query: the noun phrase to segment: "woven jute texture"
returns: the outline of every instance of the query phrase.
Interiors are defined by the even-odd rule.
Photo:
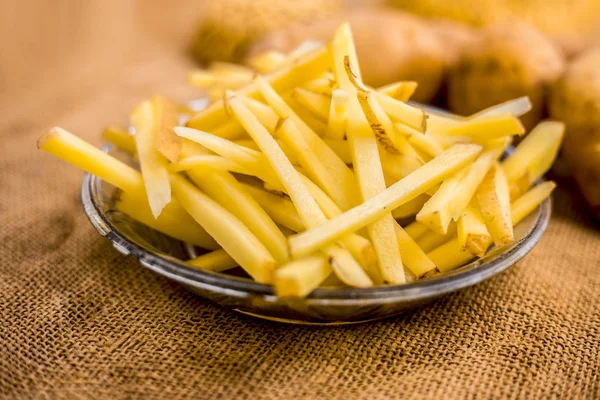
[[[475,287],[456,293],[420,310],[381,321],[342,327],[309,327],[278,324],[236,314],[197,297],[116,252],[87,222],[78,196],[82,172],[36,149],[35,140],[46,129],[58,123],[98,145],[100,128],[109,123],[125,123],[127,112],[142,98],[158,91],[175,97],[188,95],[181,82],[189,64],[161,56],[150,62],[140,60],[118,74],[83,79],[65,87],[40,89],[35,95],[2,99],[0,175],[0,398],[249,398],[253,399],[502,398],[600,398],[600,230],[582,213],[583,204],[566,184],[555,193],[554,215],[542,242],[514,269]]]

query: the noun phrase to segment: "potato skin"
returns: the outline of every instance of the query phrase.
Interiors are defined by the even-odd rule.
[[[568,67],[563,77],[555,83],[552,89],[549,109],[551,117],[566,122],[566,133],[563,145],[562,155],[569,167],[570,171],[596,217],[600,220],[600,52],[600,47],[588,50],[577,57],[573,61]]]
[[[451,110],[459,114],[468,115],[490,106],[522,96],[529,96],[533,106],[532,110],[521,119],[529,130],[544,116],[544,105],[548,87],[559,78],[565,68],[565,61],[562,52],[546,37],[534,28],[522,23],[512,23],[490,26],[482,29],[476,43],[464,51],[460,60],[449,72],[448,89],[448,103]]]
[[[424,20],[400,11],[383,9],[358,9],[348,11],[317,21],[293,25],[288,28],[263,37],[251,46],[248,55],[250,57],[266,50],[271,49],[282,51],[290,51],[306,40],[329,41],[340,24],[346,21],[350,23],[354,37],[364,80],[368,84],[376,87],[400,80],[416,80],[419,85],[413,99],[422,102],[429,102],[438,92],[442,81],[446,65],[450,57],[448,51]]]

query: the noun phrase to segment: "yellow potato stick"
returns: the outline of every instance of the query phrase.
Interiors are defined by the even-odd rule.
[[[272,134],[274,133],[278,123],[279,117],[275,111],[269,106],[257,100],[250,98],[251,97],[240,96],[246,105],[263,125]]]
[[[331,99],[324,95],[301,88],[297,88],[292,91],[291,98],[301,105],[316,118],[325,123],[328,121],[331,103]]]
[[[272,86],[276,91],[286,91],[302,85],[304,83],[316,78],[331,66],[331,56],[328,49],[324,47],[314,51],[287,65],[265,76],[265,78]],[[206,108],[198,112],[187,122],[187,126],[194,128],[210,131],[227,120],[227,116],[225,112],[223,99],[214,102]],[[259,96],[258,85],[253,81],[238,91],[238,94],[256,98]]]
[[[485,109],[474,114],[468,117],[468,119],[475,119],[479,118],[510,114],[516,117],[520,117],[525,114],[531,110],[532,106],[531,102],[527,96],[513,99]]]
[[[414,93],[418,85],[416,81],[401,81],[383,86],[377,89],[378,92],[400,101],[404,102],[409,100]]]
[[[135,130],[135,135],[134,137],[144,183],[150,207],[154,216],[157,217],[165,206],[171,201],[171,190],[169,180],[169,175],[167,169],[168,160],[161,154],[157,151],[155,147],[157,135],[160,128],[154,112],[152,103],[149,101],[145,101],[138,106],[131,114],[131,123]]]
[[[133,136],[127,129],[117,126],[109,126],[104,129],[102,136],[103,139],[112,144],[117,148],[133,156],[136,152],[135,140]]]
[[[289,118],[296,126],[303,136],[306,143],[312,150],[327,170],[333,179],[342,189],[345,197],[334,196],[333,193],[329,193],[340,207],[345,210],[349,208],[355,202],[358,197],[358,192],[355,175],[349,168],[326,143],[307,126],[302,119],[298,117],[267,82],[267,81],[259,77],[257,81],[261,92],[266,101],[271,105],[281,118]]]
[[[217,242],[250,276],[260,283],[271,283],[276,263],[272,256],[264,246],[241,221],[223,207],[207,196],[181,176],[171,174],[171,183],[174,195],[178,198],[184,208]]]
[[[463,212],[457,223],[457,234],[459,244],[462,250],[465,250],[476,256],[480,257],[484,255],[491,242],[491,236],[483,220],[479,206],[476,201],[472,201],[469,205]]]
[[[430,198],[430,196],[426,194],[422,194],[417,197],[402,205],[392,211],[392,215],[395,219],[399,219],[406,218],[412,216],[416,214],[421,210],[424,205]]]
[[[265,211],[233,176],[226,171],[219,171],[209,168],[188,171],[188,176],[197,187],[230,212],[246,225],[249,229],[265,246],[277,263],[283,263],[289,259],[287,240],[275,223]]]
[[[350,96],[354,96],[354,86],[350,80],[344,62],[345,57],[348,57],[348,63],[353,67],[353,72],[358,79],[362,79],[362,76],[350,27],[348,23],[344,23],[338,27],[331,42],[331,48],[333,55],[334,72],[339,88],[348,92]]]
[[[291,119],[287,118],[282,120],[277,130],[276,134],[289,149],[289,151],[299,163],[313,182],[317,183],[337,204],[348,207],[349,202],[343,189],[330,173],[306,140],[305,138]]]
[[[502,168],[507,179],[511,183],[515,182],[525,174],[528,178],[528,186],[538,180],[551,166],[556,157],[564,135],[565,126],[562,122],[552,121],[543,121],[536,126],[519,144],[514,151],[502,164]]]
[[[328,97],[332,96],[333,89],[336,84],[335,80],[327,77],[321,77],[307,83],[303,88],[312,92],[320,94]]]
[[[202,89],[212,89],[217,88],[221,90],[237,88],[249,83],[252,79],[253,73],[250,69],[249,72],[231,71],[230,73],[226,74],[220,71],[208,70],[197,70],[189,73],[188,76],[188,82],[190,86]]]
[[[433,133],[429,131],[424,134],[429,137],[437,143],[441,148],[446,149],[457,143],[471,143],[471,138],[467,136],[461,136],[438,134]]]
[[[452,222],[448,226],[446,234],[441,234],[429,230],[429,231],[414,241],[426,252],[430,251],[445,243],[455,237],[457,228],[456,223]]]
[[[431,251],[427,253],[428,256],[436,266],[437,270],[443,273],[448,272],[468,263],[476,257],[468,251],[462,250],[457,238],[455,238],[443,244]]]
[[[194,156],[183,158],[176,164],[171,164],[168,168],[169,172],[179,172],[209,167],[214,169],[239,173],[243,173],[244,169],[239,165],[232,161],[223,157],[215,155],[200,155],[198,156]]]
[[[277,51],[271,50],[272,51],[267,51],[257,55],[248,60],[247,64],[258,72],[263,74],[271,72],[278,68],[286,62],[287,56],[283,53]]]
[[[238,64],[227,62],[220,61],[216,61],[211,63],[210,70],[215,72],[218,76],[228,76],[234,74],[244,74],[249,77],[252,78],[255,73],[252,69],[246,66]]]
[[[349,96],[348,93],[342,90],[337,89],[333,90],[330,104],[329,115],[326,132],[324,137],[327,139],[342,141],[345,137],[346,124],[348,108],[348,100]]]
[[[238,266],[237,262],[222,249],[218,249],[189,260],[184,263],[194,268],[216,272],[222,272],[234,268]]]
[[[421,167],[423,163],[420,159],[412,156],[400,155],[392,154],[386,151],[379,151],[380,156],[384,173],[391,178],[394,182],[403,178]]]
[[[267,213],[276,223],[290,229],[295,232],[300,232],[304,230],[304,226],[292,202],[288,197],[274,194],[262,188],[242,183],[242,186]]]
[[[510,114],[503,114],[501,115],[495,115],[460,121],[459,123],[447,126],[443,129],[434,130],[433,128],[429,128],[433,133],[462,136],[470,136],[474,142],[483,142],[508,136],[521,135],[526,131],[518,118]]]
[[[222,138],[232,140],[243,138],[247,138],[247,135],[241,126],[237,121],[227,121],[222,124],[218,126],[211,129],[210,132],[211,133]]]
[[[325,139],[325,143],[334,151],[343,162],[347,164],[351,164],[352,162],[351,150],[349,146],[348,141],[344,140],[331,140]]]
[[[481,151],[481,146],[474,144],[457,144],[404,178],[372,198],[319,226],[288,238],[292,256],[297,257],[309,254],[315,250],[335,241],[349,233],[357,231],[382,217],[390,211],[407,202],[439,184],[446,178],[471,163]]]
[[[453,197],[456,193],[461,181],[469,170],[463,170],[443,181],[439,188],[433,195],[424,205],[421,210],[417,213],[416,220],[426,226],[433,232],[443,235],[447,233],[447,229],[452,217],[450,210],[450,203]]]
[[[318,136],[322,138],[326,131],[326,124],[312,115],[310,112],[296,102],[289,95],[282,98],[287,104],[294,113]]]
[[[293,261],[276,270],[274,284],[277,296],[282,297],[286,297],[290,296],[297,297],[304,297],[308,295],[326,279],[331,274],[332,270],[328,256],[324,254],[318,254]]]
[[[157,151],[172,162],[177,162],[180,157],[182,145],[182,139],[174,133],[173,128],[179,124],[179,108],[177,104],[165,98],[159,96],[155,96],[151,99],[155,117],[155,122],[157,125],[156,139],[155,146]]]
[[[116,203],[116,208],[125,214],[149,227],[174,238],[207,249],[213,250],[219,248],[216,242],[181,206],[177,199],[173,199],[163,210],[158,218],[154,218],[147,201],[146,195],[143,189],[139,192],[121,192]]]
[[[542,201],[549,197],[556,186],[555,182],[549,181],[540,183],[512,202],[511,207],[511,219],[514,226],[520,222],[540,205]]]
[[[260,150],[256,144],[252,139],[240,139],[238,140],[233,140],[232,142],[236,144],[256,151],[260,151]]]
[[[314,227],[322,224],[328,220],[321,210],[300,176],[274,139],[244,104],[240,99],[235,96],[227,97],[227,103],[236,117],[261,149],[294,204],[303,223],[307,227]],[[322,248],[325,253],[331,257],[331,264],[338,277],[351,286],[361,287],[372,286],[372,282],[363,269],[347,250],[332,244]]]
[[[373,95],[381,107],[389,116],[392,120],[406,124],[424,133],[428,128],[428,118],[425,112],[422,108],[416,107],[395,99],[382,93],[375,91],[374,90]]]
[[[509,189],[511,200],[513,200],[517,198],[524,193],[530,188],[530,181],[529,174],[530,173],[526,172],[518,178],[509,183]]]
[[[399,133],[405,136],[409,143],[416,149],[427,155],[427,160],[428,160],[440,154],[444,149],[430,136],[426,135],[411,127],[402,123],[396,123],[394,126]]]
[[[137,171],[119,160],[107,154],[80,138],[60,127],[54,127],[40,137],[37,143],[38,148],[47,152],[119,188],[124,191],[129,191],[138,192],[143,191],[143,183],[141,174]]]
[[[413,240],[417,240],[428,232],[429,232],[429,230],[426,225],[423,224],[417,221],[415,221],[410,224],[402,228],[406,231],[406,232]]]
[[[478,189],[477,196],[484,221],[493,240],[498,247],[514,240],[513,225],[511,218],[511,210],[509,189],[507,181],[502,169],[497,163],[488,172]]]
[[[406,232],[401,226],[396,223],[395,226],[396,237],[398,246],[402,255],[402,260],[404,264],[410,271],[413,274],[418,278],[425,275],[431,271],[435,270],[436,266],[429,258],[423,250]]]

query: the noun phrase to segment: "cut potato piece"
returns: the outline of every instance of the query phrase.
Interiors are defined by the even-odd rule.
[[[285,63],[287,59],[287,55],[278,51],[270,50],[257,55],[251,58],[247,62],[247,64],[258,72],[263,74],[272,72],[281,66]]]
[[[279,120],[279,117],[271,107],[257,100],[244,96],[240,96],[240,97],[257,118],[265,127],[272,135],[275,131]]]
[[[402,260],[404,264],[417,278],[422,277],[435,269],[436,267],[426,254],[404,229],[396,223],[395,226],[396,235],[398,246],[402,255]]]
[[[380,105],[383,110],[388,114],[390,118],[397,122],[401,122],[408,125],[424,133],[428,128],[428,116],[422,108],[416,107],[395,99],[382,93],[375,91],[373,95]]]
[[[342,141],[345,137],[346,124],[348,108],[348,101],[349,97],[348,93],[342,90],[337,89],[333,90],[330,104],[329,115],[326,132],[324,137],[327,139]]]
[[[247,138],[247,135],[241,126],[237,121],[228,121],[210,130],[211,133],[222,138],[232,140],[243,138]]]
[[[429,232],[429,230],[426,225],[423,224],[417,221],[415,221],[410,224],[402,228],[406,231],[406,232],[413,240],[417,240],[428,232]]]
[[[304,226],[291,200],[285,196],[280,196],[272,193],[261,188],[246,184],[241,184],[244,188],[261,206],[273,220],[278,224],[288,228],[295,232],[300,232],[304,230]]]
[[[390,97],[403,102],[408,101],[415,91],[418,85],[416,81],[400,81],[394,83],[383,86],[377,89],[378,92],[386,95]]]
[[[426,135],[411,127],[402,123],[397,123],[393,126],[400,134],[405,136],[409,143],[417,150],[427,155],[427,161],[432,158],[440,154],[444,149],[430,136]]]
[[[436,130],[430,128],[433,133],[438,134],[442,134],[462,136],[470,136],[474,142],[480,143],[509,136],[517,135],[521,135],[526,131],[518,118],[510,114],[503,114],[464,120],[459,122]]]
[[[151,99],[157,127],[155,149],[171,162],[177,162],[180,157],[182,145],[182,139],[174,133],[173,128],[179,124],[179,110],[177,104],[167,99],[160,96],[155,96]]]
[[[348,164],[352,164],[352,158],[351,151],[347,140],[331,140],[325,139],[325,143],[333,150],[344,163]],[[344,122],[344,136],[345,134],[345,120]]]
[[[179,163],[175,164],[171,164],[168,168],[169,172],[179,172],[196,169],[197,168],[204,168],[209,167],[214,169],[240,173],[243,173],[243,168],[234,162],[221,156],[213,155],[201,155],[197,156],[192,156],[181,159]]]
[[[323,72],[331,66],[331,55],[326,47],[322,47],[290,64],[278,69],[272,73],[268,74],[265,78],[273,87],[275,90],[282,91],[290,90],[320,76]],[[210,131],[227,120],[227,116],[225,112],[223,100],[218,100],[196,114],[187,122],[187,126],[194,128]],[[255,98],[259,96],[258,85],[253,81],[238,91],[239,94]]]
[[[321,77],[307,83],[303,88],[312,92],[326,96],[331,97],[333,89],[336,84],[335,80],[333,80],[325,75]]]
[[[259,283],[271,283],[276,263],[272,256],[266,248],[242,222],[223,207],[201,192],[183,177],[176,175],[171,175],[171,183],[174,195],[178,198],[184,208],[219,244],[249,275]]]
[[[316,118],[325,123],[327,123],[331,104],[331,99],[324,95],[301,88],[296,88],[292,93],[291,97],[308,111]]]
[[[543,182],[534,187],[514,201],[511,205],[511,219],[514,226],[520,222],[541,204],[542,201],[549,197],[556,186],[555,182],[549,181]]]
[[[193,267],[214,272],[222,272],[237,267],[238,265],[236,261],[228,255],[226,251],[222,249],[218,249],[189,260],[185,262],[188,265]]]
[[[445,243],[426,254],[436,266],[437,270],[442,273],[451,271],[459,267],[468,263],[476,257],[471,253],[462,249],[457,238],[456,238]]]
[[[412,156],[400,155],[392,154],[386,151],[380,151],[379,153],[385,175],[395,182],[403,178],[421,167],[423,163],[420,159]]]
[[[108,126],[103,130],[102,138],[113,145],[120,150],[124,151],[132,156],[136,154],[136,149],[135,140],[132,134],[130,134],[128,130],[122,127],[116,126]]]
[[[447,242],[453,238],[456,234],[457,228],[456,223],[452,222],[448,226],[446,234],[440,234],[429,230],[422,236],[415,240],[420,247],[426,252],[430,251]]]
[[[304,297],[308,295],[326,279],[331,274],[332,270],[328,256],[324,254],[319,254],[293,261],[278,269],[275,273],[275,282],[274,280],[275,291],[278,297],[285,297],[289,296],[300,297]]]
[[[432,188],[473,161],[481,151],[481,146],[474,144],[457,144],[404,178],[377,195],[337,217],[317,227],[288,238],[292,256],[296,257],[309,254],[318,249],[352,232],[357,231],[382,217],[387,213]]]
[[[131,121],[132,125],[135,130],[135,138],[137,152],[144,183],[150,207],[155,218],[159,216],[162,210],[171,200],[171,190],[169,180],[169,175],[167,169],[168,160],[161,154],[155,148],[158,132],[160,128],[159,122],[156,118],[152,102],[148,101],[144,101],[131,113]]]
[[[430,196],[426,194],[422,194],[417,197],[402,205],[392,211],[392,216],[396,219],[400,219],[405,218],[416,215],[420,211],[424,205],[430,198]]]
[[[490,107],[471,115],[468,119],[473,119],[510,114],[518,118],[522,116],[531,110],[532,106],[530,99],[526,96],[524,96],[519,98],[512,100],[507,101],[503,103]]]
[[[498,164],[495,164],[487,174],[479,187],[477,194],[482,216],[495,244],[501,246],[514,240],[513,225],[511,217],[510,195],[507,181],[502,169]]]
[[[478,203],[472,201],[469,205],[463,212],[457,223],[457,232],[459,244],[462,250],[465,250],[476,256],[482,257],[485,253],[491,242],[491,236],[483,220]]]
[[[225,171],[218,171],[210,168],[188,171],[188,176],[202,191],[229,211],[248,227],[253,234],[261,241],[274,258],[277,263],[283,263],[289,259],[286,238],[266,212],[231,174]]]

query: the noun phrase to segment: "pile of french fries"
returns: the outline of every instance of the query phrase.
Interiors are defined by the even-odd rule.
[[[306,296],[321,285],[363,287],[402,283],[451,271],[485,254],[491,245],[503,246],[514,240],[513,227],[549,196],[555,185],[551,182],[536,184],[555,159],[564,133],[563,124],[546,120],[533,129],[506,159],[501,158],[515,135],[525,134],[519,117],[532,107],[527,98],[516,99],[465,117],[430,110],[406,103],[417,86],[414,82],[398,82],[375,90],[363,84],[350,29],[344,23],[327,46],[310,43],[289,54],[266,53],[253,60],[255,69],[220,63],[208,70],[192,72],[190,82],[209,91],[214,100],[207,108],[196,112],[158,95],[144,102],[131,112],[131,128],[108,127],[103,138],[136,158],[140,171],[116,159],[61,128],[53,128],[39,139],[38,147],[98,177],[121,190],[116,207],[124,213],[158,231],[206,250],[205,254],[185,262],[191,267],[220,273],[239,266],[255,281],[273,285],[278,296]]]

